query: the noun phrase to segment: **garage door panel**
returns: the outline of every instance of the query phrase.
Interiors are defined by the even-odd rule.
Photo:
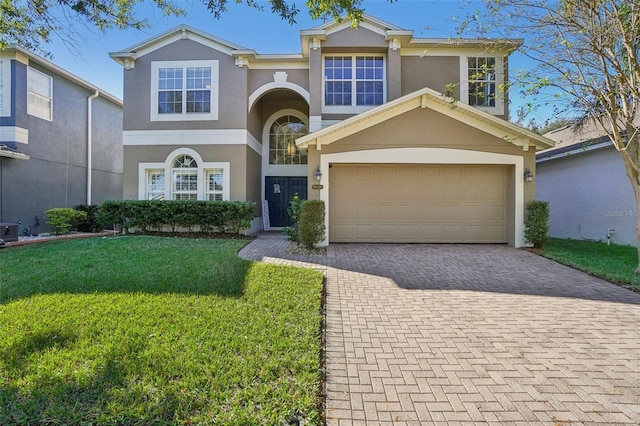
[[[355,165],[332,165],[330,180],[330,220],[329,239],[334,242],[476,242],[504,243],[507,239],[506,224],[508,178],[510,174],[506,166],[476,165]]]

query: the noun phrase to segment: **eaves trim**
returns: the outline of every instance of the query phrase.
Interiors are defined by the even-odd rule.
[[[554,142],[542,136],[536,134],[476,108],[446,97],[440,93],[428,88],[424,88],[394,100],[325,128],[309,134],[296,140],[296,145],[301,148],[305,148],[312,144],[319,146],[329,144],[416,108],[428,108],[500,138],[507,142],[521,147],[526,151],[531,145],[538,149],[546,149],[554,146]]]

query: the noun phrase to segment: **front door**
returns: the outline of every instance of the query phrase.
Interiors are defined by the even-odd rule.
[[[265,177],[265,198],[268,202],[269,212],[269,219],[271,227],[279,228],[291,225],[291,219],[287,211],[289,204],[296,192],[301,200],[307,199],[307,177]]]

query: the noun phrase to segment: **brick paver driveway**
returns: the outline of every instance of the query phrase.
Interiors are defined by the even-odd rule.
[[[261,237],[241,252],[244,257],[279,262],[304,261],[326,270],[326,420],[328,425],[385,424],[544,424],[552,425],[640,424],[640,295],[526,252],[503,246],[479,245],[331,245],[327,256],[304,257],[284,254],[285,240]]]

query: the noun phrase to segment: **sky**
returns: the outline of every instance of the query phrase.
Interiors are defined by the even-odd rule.
[[[267,1],[258,1],[266,6],[264,11],[258,11],[243,4],[237,5],[234,0],[229,0],[228,9],[218,20],[208,11],[200,0],[176,1],[187,12],[185,17],[167,17],[147,3],[140,5],[137,9],[140,15],[148,19],[150,27],[142,30],[126,30],[112,29],[105,32],[84,28],[76,29],[82,39],[71,48],[60,40],[55,40],[42,48],[52,54],[52,62],[103,90],[122,99],[123,68],[109,57],[109,53],[120,51],[182,24],[186,24],[233,43],[256,51],[261,54],[278,53],[301,53],[299,31],[315,27],[324,21],[312,21],[304,5],[306,0],[299,0],[295,2],[301,10],[293,26],[271,12]],[[482,1],[465,1],[465,6],[461,9],[461,1],[451,0],[397,0],[392,3],[386,0],[364,0],[363,5],[365,13],[405,29],[414,31],[414,37],[432,37],[439,38],[456,37],[456,18],[462,18],[468,12],[482,7]],[[510,74],[533,66],[522,57],[516,53],[510,57]],[[512,94],[511,115],[526,101]],[[531,117],[540,122],[548,118],[543,110]]]

